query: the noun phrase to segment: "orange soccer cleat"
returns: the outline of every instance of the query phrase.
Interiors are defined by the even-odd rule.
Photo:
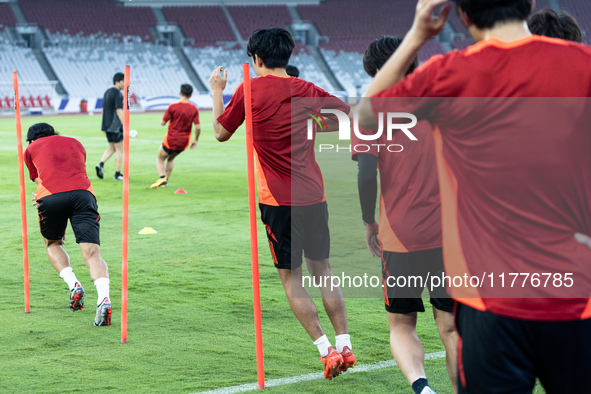
[[[329,380],[339,375],[340,373],[340,368],[343,362],[342,356],[332,346],[328,348],[328,355],[320,358],[324,365],[324,377]]]

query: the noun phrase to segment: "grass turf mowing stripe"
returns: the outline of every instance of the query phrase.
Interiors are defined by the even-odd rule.
[[[307,381],[320,379],[324,379],[324,375],[321,371],[317,373],[311,373],[285,378],[269,380],[265,382],[265,388],[285,385]],[[242,385],[227,387],[204,392],[200,392],[200,394],[230,394],[256,390],[258,390],[258,383],[250,383]],[[348,370],[345,374],[364,372],[395,366],[398,364],[393,360],[387,360],[373,363],[360,365]],[[425,354],[425,360],[444,358],[446,354],[444,350],[443,351]]]

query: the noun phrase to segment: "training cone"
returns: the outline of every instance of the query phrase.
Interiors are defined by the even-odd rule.
[[[144,235],[151,234],[156,234],[157,232],[157,231],[150,227],[145,227],[141,231],[140,230],[138,234]]]
[[[173,193],[176,194],[187,194],[187,191],[183,189],[178,189]]]

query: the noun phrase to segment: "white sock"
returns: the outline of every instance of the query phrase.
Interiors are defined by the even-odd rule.
[[[94,284],[97,290],[98,296],[97,303],[97,307],[104,299],[105,298],[109,298],[109,288],[110,282],[108,278],[99,278],[94,281]]]
[[[74,288],[76,282],[78,282],[78,281],[71,267],[72,266],[69,266],[65,268],[59,273],[59,275],[67,284],[70,290]]]
[[[353,349],[352,348],[349,334],[342,334],[340,335],[335,336],[336,348],[339,353],[342,353],[343,349],[346,345],[351,350]]]
[[[321,357],[326,357],[328,354],[328,348],[332,346],[331,345],[326,335],[322,335],[321,337],[314,341],[314,345],[316,345],[320,353]]]

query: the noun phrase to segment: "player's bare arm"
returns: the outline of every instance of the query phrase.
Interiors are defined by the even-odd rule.
[[[227,82],[227,70],[223,70],[223,66],[219,66],[213,71],[209,80],[211,91],[212,91],[213,105],[212,111],[214,132],[216,139],[221,142],[227,141],[231,138],[232,134],[223,127],[217,119],[222,114],[224,109],[223,98],[223,90],[225,89]],[[222,74],[222,69],[223,71],[223,77]]]
[[[382,91],[390,88],[402,80],[421,47],[428,39],[439,34],[445,25],[449,13],[451,9],[451,4],[446,4],[437,17],[433,15],[436,7],[450,2],[446,0],[419,0],[417,4],[415,18],[412,26],[399,47],[386,63],[380,73],[376,76],[364,95],[366,97],[361,100],[359,107],[359,122],[362,127],[370,128],[374,128],[378,127],[369,98]]]
[[[124,123],[123,109],[118,108],[117,110],[116,108],[116,113],[122,124],[123,123]]]
[[[195,127],[194,138],[192,142],[191,141],[190,149],[195,149],[198,140],[200,135],[201,129],[200,124],[196,124]]]
[[[167,120],[166,122],[163,118],[160,123],[162,125],[160,126],[165,126],[167,124]]]

